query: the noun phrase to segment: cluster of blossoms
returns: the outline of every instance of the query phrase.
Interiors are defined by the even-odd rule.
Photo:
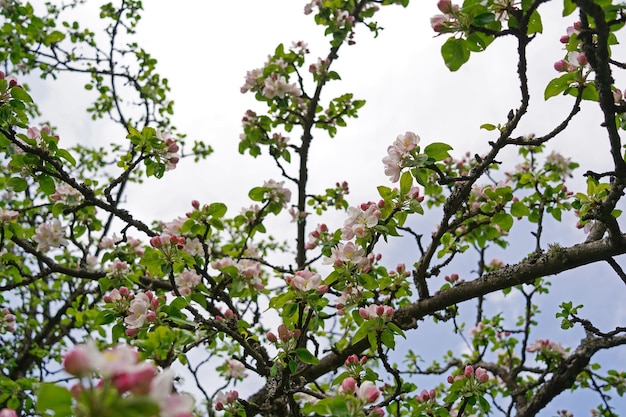
[[[488,382],[490,378],[489,375],[485,369],[481,367],[479,367],[474,370],[474,366],[468,365],[464,369],[463,374],[457,375],[449,375],[447,378],[448,383],[453,383],[460,380],[466,379],[472,381],[476,381],[480,383],[484,383]]]
[[[303,292],[316,291],[322,294],[326,293],[328,290],[328,285],[322,285],[322,279],[320,274],[313,272],[308,269],[303,270],[297,271],[293,277],[288,277],[286,281],[288,285],[295,289]]]
[[[246,369],[244,364],[238,360],[234,359],[226,360],[223,365],[217,368],[217,370],[222,372],[222,375],[226,378],[231,379],[242,380],[249,375],[245,372]]]
[[[201,277],[194,271],[190,270],[186,270],[182,272],[182,273],[175,277],[175,283],[177,287],[179,293],[183,296],[190,296],[192,292],[192,288],[196,287],[201,281]]]
[[[262,95],[269,99],[272,99],[277,97],[281,99],[288,95],[298,97],[302,95],[302,91],[298,85],[292,83],[288,83],[285,77],[286,76],[273,74],[265,79],[262,91]]]
[[[315,7],[319,8],[321,4],[321,0],[312,0],[304,6],[304,14],[307,15],[311,14],[313,12],[313,8]]]
[[[330,64],[330,62],[328,59],[324,59],[318,58],[317,62],[315,63],[310,64],[309,68],[309,72],[313,74],[318,77],[320,77],[324,75],[327,71]]]
[[[229,391],[219,391],[216,396],[214,404],[215,411],[221,411],[225,410],[232,415],[237,415],[237,413],[232,411],[237,410],[236,403],[239,395],[236,390]]]
[[[393,144],[387,148],[388,155],[382,159],[385,166],[385,174],[390,177],[391,182],[395,182],[399,181],[401,169],[405,168],[412,157],[411,151],[416,148],[420,141],[420,137],[412,132],[407,132],[402,135],[398,135]]]
[[[336,301],[335,307],[337,311],[337,315],[341,316],[345,315],[346,309],[349,306],[353,305],[357,305],[363,297],[361,287],[354,287],[349,286],[345,290],[341,291],[340,295]]]
[[[287,203],[291,200],[291,191],[283,186],[285,181],[278,182],[272,179],[264,182],[263,187],[270,189],[267,193],[267,199],[272,202],[281,203],[285,209],[287,207]]]
[[[109,271],[107,275],[113,278],[123,278],[129,270],[129,266],[127,262],[122,261],[116,258],[108,267]]]
[[[170,235],[165,233],[157,236],[153,236],[150,240],[150,245],[154,248],[159,249],[169,260],[173,254],[174,254],[176,250],[183,250],[185,243],[185,238],[180,236],[174,235]]]
[[[15,332],[15,322],[16,318],[15,315],[11,314],[8,308],[5,307],[0,310],[0,333],[4,333],[5,331],[10,332]]]
[[[166,131],[158,130],[157,133],[157,138],[164,142],[164,147],[157,154],[160,160],[165,164],[165,168],[167,171],[175,169],[177,164],[180,160],[180,156],[178,153],[180,149],[179,145],[175,141],[172,136],[170,132]]]
[[[424,403],[429,402],[434,403],[436,402],[437,392],[433,389],[432,388],[429,392],[425,389],[423,389],[420,393],[420,394],[416,396],[416,401]]]
[[[464,283],[465,281],[464,279],[460,279],[458,274],[454,273],[452,274],[444,277],[445,281],[446,281],[452,285],[458,285]]]
[[[362,406],[375,403],[380,396],[380,392],[374,382],[368,380],[364,381],[359,385],[356,379],[352,377],[346,377],[342,382],[338,390],[339,394],[353,394],[358,401]],[[383,417],[385,414],[383,409],[379,407],[375,407],[369,410],[368,416],[373,417]]]
[[[365,255],[364,249],[358,246],[353,242],[350,241],[344,244],[340,243],[331,249],[331,256],[324,258],[323,264],[331,264],[337,267],[340,267],[346,265],[356,265],[358,269],[362,269],[369,264],[368,259]]]
[[[121,314],[129,314],[123,319],[127,327],[126,332],[127,336],[131,337],[136,336],[140,329],[147,323],[155,321],[157,316],[156,311],[162,302],[151,291],[141,292],[134,294],[127,287],[123,286],[118,289],[114,289],[103,297],[103,301],[108,304],[112,304],[115,310]]]
[[[18,218],[19,216],[19,212],[12,210],[6,210],[2,208],[0,208],[0,223],[1,223],[14,220]]]
[[[35,231],[35,235],[33,239],[37,244],[37,251],[46,252],[53,247],[59,247],[63,245],[67,245],[69,243],[65,236],[65,227],[61,225],[60,221],[56,218],[51,221],[40,224]]]
[[[565,358],[569,355],[567,350],[559,343],[550,341],[549,339],[539,339],[525,349],[528,352],[537,352],[545,354],[555,354],[560,357]]]
[[[119,396],[144,396],[153,401],[160,409],[159,417],[192,417],[194,402],[190,396],[173,392],[173,384],[174,376],[173,371],[167,369],[160,373],[152,363],[139,361],[137,351],[125,344],[100,352],[93,341],[83,345],[79,345],[68,351],[64,358],[63,364],[65,371],[74,376],[81,378],[70,390],[77,401],[87,399],[88,407],[101,408],[99,401],[105,401],[111,395],[103,395],[100,391],[112,386]],[[89,378],[95,376],[101,378],[99,384],[84,384],[82,378]]]
[[[583,52],[579,51],[579,45],[576,43],[576,50],[570,50],[567,55],[566,58],[555,62],[554,67],[558,72],[573,72],[588,65],[588,61],[586,56]],[[560,38],[560,42],[569,46],[572,40],[577,41],[577,36],[580,31],[581,26],[581,22],[575,22],[574,24],[566,29],[566,35],[564,35]]]
[[[172,236],[184,236],[185,238],[181,248],[179,245],[178,249],[192,256],[200,256],[204,254],[202,244],[198,238],[193,236],[187,237],[182,234],[181,229],[187,219],[192,216],[192,212],[187,212],[185,217],[179,217],[169,222],[165,222],[161,224],[164,234]],[[200,207],[200,202],[194,199],[191,203],[195,213],[196,212],[208,208],[208,206]],[[205,220],[202,217],[200,221]]]
[[[278,347],[286,351],[289,351],[296,347],[297,341],[301,335],[301,329],[290,330],[284,323],[278,326],[277,330],[277,334],[272,332],[268,332],[266,336],[269,342],[274,344]]]
[[[270,56],[265,64],[263,68],[259,68],[247,71],[244,84],[240,89],[241,93],[254,92],[258,92],[263,96],[269,99],[279,98],[280,99],[290,96],[298,98],[302,95],[302,91],[298,85],[294,83],[289,83],[284,71],[288,65],[282,58],[276,59]],[[298,56],[302,56],[308,52],[308,46],[303,42],[298,42],[293,44],[292,51]],[[271,66],[277,66],[277,70],[268,75],[264,75],[265,69]]]
[[[453,5],[450,0],[439,0],[437,4],[438,9],[444,14],[438,14],[431,17],[430,22],[432,28],[435,32],[440,33],[454,32],[460,27],[458,14],[460,9],[458,5]]]
[[[53,141],[58,142],[60,136],[56,135],[52,135],[51,129],[48,125],[44,125],[40,128],[36,127],[29,127],[26,133],[26,137],[31,140],[34,141],[34,145],[38,148],[44,150],[48,150],[48,145],[46,139],[51,138]],[[15,148],[16,153],[20,153],[23,151],[19,148]]]
[[[327,241],[329,237],[327,224],[318,224],[314,230],[308,234],[308,241],[305,246],[305,249],[309,250],[313,249],[318,246],[320,242]]]
[[[359,310],[359,314],[362,318],[366,320],[381,319],[384,321],[389,321],[393,317],[394,311],[393,307],[385,305],[370,304],[368,307],[361,307]]]
[[[236,261],[229,257],[225,257],[211,262],[211,267],[221,271],[229,267],[236,267],[238,275],[244,277],[247,281],[250,287],[259,291],[263,290],[265,286],[261,278],[262,271],[260,263],[252,259],[241,259]],[[257,257],[256,249],[253,247],[248,247],[244,255],[247,257]]]
[[[6,80],[7,83],[9,88],[16,87],[20,87],[17,77],[13,75],[7,75],[2,71],[0,71],[0,80]],[[5,98],[5,96],[0,96],[0,101],[4,101],[10,98],[10,91]]]
[[[346,219],[342,228],[342,240],[350,240],[356,236],[358,238],[362,238],[366,236],[371,228],[377,225],[382,216],[382,214],[378,206],[374,203],[363,203],[359,208],[353,207],[348,207],[348,219]]]
[[[77,190],[69,185],[65,184],[60,184],[56,186],[55,193],[50,195],[51,200],[67,205],[72,206],[78,205],[82,199],[82,194]]]

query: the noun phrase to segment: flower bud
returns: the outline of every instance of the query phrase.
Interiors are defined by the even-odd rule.
[[[351,393],[355,392],[357,387],[356,380],[352,377],[346,377],[342,382],[340,387],[342,392],[346,392]]]

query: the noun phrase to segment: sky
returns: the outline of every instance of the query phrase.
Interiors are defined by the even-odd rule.
[[[248,108],[261,112],[264,108],[252,96],[239,93],[246,71],[262,66],[277,44],[301,40],[309,43],[311,62],[328,54],[322,28],[315,25],[311,16],[303,15],[304,0],[282,0],[178,1],[174,7],[171,2],[153,0],[144,2],[145,12],[138,29],[138,42],[158,60],[158,71],[169,80],[175,105],[174,124],[191,139],[205,139],[216,151],[207,161],[197,164],[185,159],[161,180],[149,180],[140,186],[129,188],[127,206],[144,221],[173,219],[189,211],[193,198],[203,203],[226,202],[232,215],[248,204],[247,190],[271,178],[279,179],[279,173],[270,160],[239,155],[237,151],[242,116]],[[345,179],[350,185],[349,201],[354,205],[377,198],[376,185],[391,185],[383,171],[382,157],[397,135],[411,130],[420,135],[423,145],[434,141],[451,143],[457,158],[466,152],[485,153],[494,134],[478,129],[482,123],[503,123],[509,110],[519,105],[513,40],[500,38],[486,52],[475,54],[457,73],[449,73],[439,53],[444,37],[435,37],[428,19],[438,11],[434,1],[413,1],[409,8],[386,7],[377,20],[385,28],[376,39],[364,30],[357,32],[356,45],[343,47],[333,68],[343,79],[330,85],[323,100],[349,91],[368,102],[358,117],[332,139],[319,135],[314,141],[310,169],[311,187],[319,192]],[[543,8],[544,33],[532,42],[529,52],[531,108],[518,133],[545,133],[569,111],[570,97],[556,97],[544,103],[543,91],[547,82],[557,76],[552,64],[564,56],[559,39],[576,17],[560,18],[557,0]],[[85,80],[62,76],[55,86],[32,81],[33,93],[47,119],[55,124],[63,140],[101,145],[124,136],[107,122],[94,123],[81,113],[91,98],[81,90]],[[547,322],[542,324],[543,338],[558,331],[558,320],[552,319],[560,301],[585,302],[587,318],[606,318],[606,304],[615,306],[606,326],[623,325],[626,313],[621,302],[625,289],[605,266],[595,264],[559,280],[545,304]],[[600,114],[585,103],[582,110],[591,109],[590,114],[578,119],[550,146],[583,165],[571,185],[583,187],[582,173],[587,170],[605,171],[607,143],[599,128]],[[417,337],[425,343],[427,357],[438,358],[447,342],[444,332],[426,324]],[[416,259],[414,246],[400,240],[381,250],[389,267],[400,261],[412,264]],[[584,235],[573,227],[575,220],[569,217],[552,229],[547,239],[571,244],[584,240]],[[532,236],[524,233],[509,250],[494,253],[510,264],[526,256]],[[438,214],[414,220],[412,226],[427,235],[439,221]],[[515,317],[518,306],[497,294],[490,298],[493,306]],[[270,226],[286,239],[291,239],[293,226],[285,215]],[[90,2],[76,18],[89,21],[97,2]],[[581,331],[559,334],[564,342],[575,343],[583,336]],[[575,406],[580,415],[587,415],[588,408],[599,402],[596,398]],[[540,416],[552,416],[557,408],[572,407],[566,400],[557,402]],[[328,217],[329,227],[341,227],[343,214]],[[626,356],[622,352],[605,360],[625,362]],[[590,299],[585,295],[605,287],[607,292]],[[616,58],[625,57],[625,48],[615,48]],[[469,274],[474,265],[467,263],[458,266]],[[502,157],[511,162],[515,151],[506,151]],[[626,78],[621,74],[621,88],[626,88]]]

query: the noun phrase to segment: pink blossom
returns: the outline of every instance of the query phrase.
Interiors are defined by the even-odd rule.
[[[264,87],[262,91],[262,95],[270,99],[277,97],[282,99],[287,95],[299,96],[302,95],[302,92],[298,86],[294,84],[287,83],[285,76],[281,76],[273,75],[265,79],[264,83]]]
[[[446,26],[446,24],[450,22],[450,18],[449,15],[440,14],[436,14],[438,15],[435,15],[430,18],[430,22],[431,26],[434,31],[439,33],[443,32]]]
[[[153,378],[151,382],[149,396],[160,406],[160,417],[193,417],[192,413],[194,406],[194,401],[192,397],[188,395],[172,392],[174,374],[172,370],[168,368]]]
[[[306,292],[320,289],[322,279],[320,275],[309,270],[305,269],[296,272],[295,276],[291,279],[291,286],[296,289]]]
[[[357,388],[357,384],[356,380],[352,377],[346,377],[342,382],[340,386],[339,391],[340,393],[345,392],[349,393],[353,393],[355,392]]]
[[[19,212],[12,210],[5,210],[2,208],[0,208],[0,222],[2,222],[14,220],[18,218],[19,216]]]
[[[475,371],[475,377],[479,382],[484,383],[488,382],[489,378],[489,376],[487,372],[484,368],[480,367],[478,367]]]
[[[235,390],[231,391],[219,391],[215,398],[215,404],[214,408],[218,411],[223,411],[224,407],[235,402],[238,398],[238,392]]]
[[[102,249],[107,249],[112,247],[116,244],[122,241],[122,238],[118,236],[114,233],[113,235],[109,237],[109,236],[102,237],[98,246]]]
[[[241,362],[237,360],[232,359],[227,361],[224,365],[226,369],[223,375],[227,378],[240,379],[244,379],[247,375],[245,365]]]
[[[249,91],[253,91],[257,88],[258,79],[262,76],[263,70],[259,68],[260,69],[254,69],[250,71],[247,71],[245,78],[245,84],[240,88],[241,93],[245,93]]]
[[[66,184],[60,184],[56,186],[55,193],[50,195],[50,199],[67,205],[75,205],[79,204],[82,199],[82,194],[77,190],[70,186]]]
[[[272,179],[264,182],[263,187],[270,189],[268,198],[272,201],[282,203],[285,208],[287,207],[287,203],[291,200],[291,191],[288,189],[283,187],[284,181],[278,182]]]
[[[394,311],[392,307],[384,305],[371,304],[367,307],[361,307],[359,310],[359,315],[364,319],[368,320],[372,319],[381,318],[387,321],[391,319],[393,315]]]
[[[33,239],[37,244],[37,251],[46,252],[52,247],[59,247],[63,245],[67,245],[69,243],[65,237],[65,227],[63,227],[58,219],[53,219],[52,221],[41,224],[36,230]]]
[[[201,281],[201,277],[194,271],[189,270],[185,270],[184,272],[175,278],[175,282],[177,286],[179,291],[182,295],[187,296],[191,295],[191,288],[197,286]]]
[[[144,293],[140,292],[135,297],[131,302],[128,310],[131,314],[125,317],[124,322],[132,329],[136,329],[140,328],[144,325],[147,320],[151,304],[150,298]]]
[[[349,242],[345,244],[339,244],[335,247],[331,249],[331,257],[324,260],[323,263],[328,264],[332,263],[336,266],[340,266],[346,263],[349,263],[355,265],[362,265],[363,263],[365,252],[363,248],[359,247],[352,242]]]
[[[377,225],[382,215],[378,207],[374,204],[370,204],[364,211],[362,208],[348,207],[348,213],[349,217],[344,223],[342,230],[342,240],[349,240],[356,236],[357,237],[364,237],[368,234],[368,229]]]
[[[400,151],[396,148],[392,146],[388,146],[388,156],[384,157],[382,161],[384,162],[385,167],[384,171],[386,175],[390,177],[391,182],[396,182],[399,180],[400,174],[402,167],[402,155]]]
[[[9,408],[5,408],[1,410],[0,411],[0,417],[18,417],[17,412],[14,410]]]
[[[172,170],[176,168],[176,166],[180,159],[178,152],[180,148],[173,138],[169,131],[157,130],[156,134],[157,138],[164,142],[164,147],[157,152],[157,156],[159,157],[161,161],[165,163],[165,170]]]
[[[375,402],[378,398],[380,394],[379,390],[373,382],[369,381],[364,381],[358,389],[356,393],[357,397],[362,400],[369,404]]]
[[[444,13],[448,14],[453,12],[453,7],[451,1],[452,0],[439,0],[437,4],[438,9],[443,13]]]
[[[64,357],[63,366],[66,372],[75,376],[84,376],[95,370],[93,369],[92,356],[85,345],[81,345],[75,347],[66,353]]]
[[[397,182],[399,179],[401,170],[406,164],[405,160],[409,159],[411,156],[410,152],[417,147],[420,141],[420,137],[414,133],[406,131],[406,133],[397,136],[397,137],[393,144],[387,148],[388,156],[382,159],[385,166],[385,174],[389,176],[392,182]]]

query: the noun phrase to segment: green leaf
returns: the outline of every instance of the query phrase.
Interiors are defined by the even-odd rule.
[[[265,190],[267,190],[263,187],[255,187],[250,190],[250,191],[248,195],[251,200],[261,202],[259,201],[263,201],[265,194]]]
[[[10,92],[12,97],[23,102],[30,103],[32,102],[32,99],[28,93],[22,88],[20,87],[16,86],[12,88],[11,88]]]
[[[535,10],[531,15],[528,22],[528,35],[531,35],[537,33],[542,33],[543,29],[541,18],[538,12]]]
[[[492,221],[497,224],[505,231],[509,231],[513,225],[514,221],[512,216],[507,213],[503,212],[498,212],[493,216]]]
[[[484,13],[474,17],[474,19],[473,24],[477,26],[485,26],[495,21],[495,15],[492,13]]]
[[[438,142],[434,142],[426,146],[423,152],[428,155],[428,157],[433,159],[436,161],[440,161],[445,159],[450,156],[449,151],[453,149],[451,146],[445,143]]]
[[[441,53],[446,65],[450,71],[457,71],[463,64],[467,62],[470,56],[470,52],[464,39],[451,37],[441,46]]]
[[[47,414],[46,411],[51,411],[55,417],[63,417],[72,415],[72,411],[71,406],[72,402],[72,398],[71,394],[67,388],[55,385],[51,383],[42,383],[38,389],[36,407],[37,411],[41,414]]]
[[[295,352],[297,357],[303,362],[308,364],[315,365],[319,364],[319,359],[316,357],[305,348],[298,348]]]
[[[56,186],[54,180],[50,177],[46,175],[40,175],[37,180],[40,188],[46,195],[50,195],[54,193],[56,190]]]
[[[492,131],[496,129],[496,127],[495,125],[486,123],[487,124],[482,124],[480,127],[480,129],[484,129],[488,131]]]
[[[75,166],[76,165],[76,161],[72,155],[71,156],[70,152],[64,149],[58,149],[56,152],[56,156],[57,156],[64,159],[68,162],[69,162],[71,166]]]
[[[519,201],[515,201],[511,206],[511,210],[510,211],[511,215],[518,218],[527,216],[531,213],[529,209],[526,205]]]
[[[6,185],[14,191],[17,192],[21,192],[25,190],[28,186],[28,184],[26,180],[20,177],[12,177],[7,181]]]
[[[546,100],[552,97],[560,94],[566,91],[574,81],[576,76],[574,73],[567,73],[559,77],[550,81],[546,87],[544,94],[544,99]]]
[[[412,185],[412,181],[413,179],[410,173],[411,172],[405,171],[402,175],[400,179],[400,195],[403,196],[407,195]]]
[[[564,0],[563,13],[563,17],[567,16],[571,14],[575,11],[577,7],[573,0]]]
[[[392,332],[388,330],[385,330],[381,333],[380,338],[381,342],[386,346],[391,349],[395,349],[395,341],[394,336]]]

